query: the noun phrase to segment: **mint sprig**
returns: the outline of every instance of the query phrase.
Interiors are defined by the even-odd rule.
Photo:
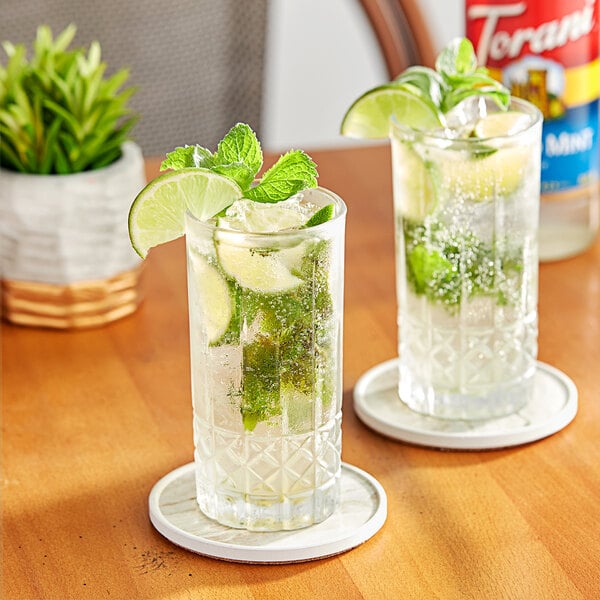
[[[217,152],[211,158],[212,165],[206,165],[213,170],[236,181],[243,191],[249,188],[263,163],[263,156],[260,144],[254,131],[247,124],[239,123],[234,126],[218,144]]]
[[[440,53],[436,59],[435,70],[428,67],[414,66],[408,68],[394,80],[393,84],[405,89],[414,95],[420,97],[436,110],[441,122],[445,122],[444,115],[467,98],[473,96],[486,97],[492,100],[501,108],[506,110],[510,102],[510,91],[499,82],[490,76],[486,68],[477,66],[477,58],[472,44],[467,38],[455,38]]]
[[[470,96],[481,96],[491,98],[501,109],[507,109],[510,102],[510,91],[499,82],[490,76],[486,67],[477,67],[477,60],[472,43],[467,38],[456,38],[449,43],[439,55],[436,60],[436,70],[444,80],[445,84],[442,94],[441,110],[445,113]]]
[[[292,150],[282,156],[278,160],[263,176],[254,187],[253,184],[263,164],[263,153],[255,132],[245,123],[237,123],[222,139],[214,153],[199,145],[180,147],[169,153],[161,165],[161,170],[170,169],[176,170],[194,167],[203,167],[234,180],[242,190],[244,197],[258,202],[273,203],[284,200],[304,189],[316,187],[318,174],[314,161],[302,150]]]

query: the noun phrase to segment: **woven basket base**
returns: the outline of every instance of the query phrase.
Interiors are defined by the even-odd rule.
[[[134,312],[141,302],[141,292],[139,283],[142,267],[138,267],[107,279],[78,282],[66,285],[59,285],[26,281],[2,280],[2,304],[3,318],[10,322],[21,325],[62,329],[76,329],[100,326],[124,317]]]

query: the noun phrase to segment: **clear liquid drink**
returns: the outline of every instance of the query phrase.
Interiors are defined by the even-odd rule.
[[[294,529],[320,522],[332,514],[339,502],[342,380],[341,375],[343,266],[345,205],[335,194],[321,188],[302,191],[299,197],[272,205],[246,201],[237,202],[218,223],[200,221],[187,213],[186,224],[197,503],[206,515],[228,526],[260,531]],[[334,204],[334,218],[314,227],[301,227],[311,213],[328,204]]]
[[[461,129],[447,129],[425,134],[393,122],[391,131],[396,223],[397,279],[400,373],[399,396],[410,408],[421,413],[449,419],[485,419],[512,413],[525,405],[531,393],[537,352],[537,288],[538,254],[537,246],[540,176],[541,114],[533,105],[513,98],[508,112],[494,116],[495,104],[477,99],[476,118],[467,117]]]

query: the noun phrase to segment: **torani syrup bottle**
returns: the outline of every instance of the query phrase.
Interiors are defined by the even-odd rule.
[[[592,243],[597,233],[600,219],[599,154],[598,132],[599,128],[600,69],[599,52],[599,0],[466,0],[466,35],[474,44],[480,64],[486,65],[492,74],[510,88],[513,95],[524,98],[537,105],[544,114],[539,252],[541,260],[555,260],[579,254]]]

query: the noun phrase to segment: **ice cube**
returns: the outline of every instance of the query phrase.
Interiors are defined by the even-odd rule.
[[[474,129],[478,121],[487,114],[487,108],[485,100],[481,97],[475,96],[470,96],[455,106],[445,114],[446,126],[446,135],[453,138],[465,138],[469,136]]]
[[[298,228],[305,223],[313,211],[302,202],[302,195],[298,194],[286,200],[275,203],[263,203],[245,199],[236,200],[227,210],[225,217],[219,219],[219,226],[240,231],[255,233],[269,233]]]

